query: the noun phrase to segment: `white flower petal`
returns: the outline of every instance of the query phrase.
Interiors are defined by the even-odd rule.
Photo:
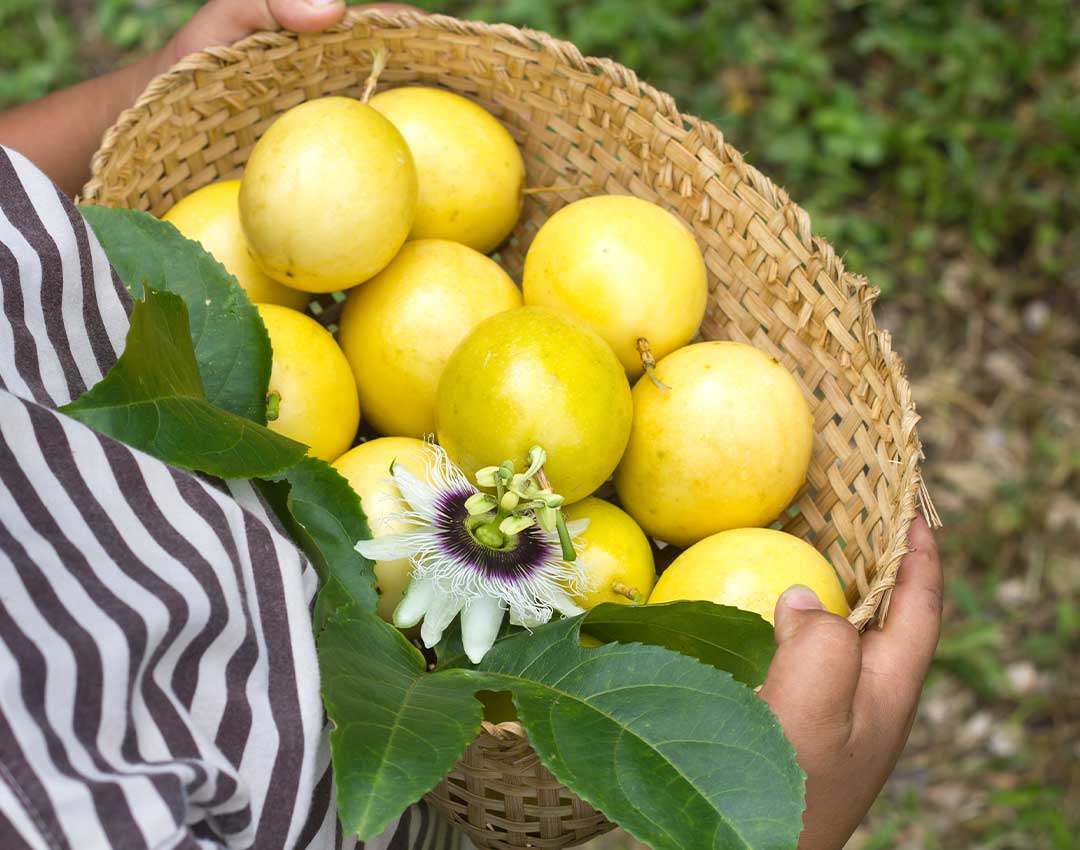
[[[586,611],[576,604],[566,593],[556,590],[551,593],[546,601],[556,610],[565,617],[573,617],[584,613]]]
[[[421,629],[421,639],[426,647],[433,648],[440,641],[445,630],[462,609],[466,601],[464,597],[456,596],[436,595],[436,597],[428,608]]]
[[[410,557],[421,550],[424,544],[423,536],[415,533],[405,533],[384,535],[370,539],[358,541],[354,548],[359,553],[366,558],[374,561],[383,560],[392,560]]]
[[[393,463],[392,476],[403,498],[413,510],[429,521],[435,517],[438,491],[430,485],[416,476],[401,463]]]
[[[550,611],[548,617],[544,618],[532,616],[527,612],[512,607],[510,618],[510,625],[519,626],[529,629],[535,628],[549,621],[550,617]]]
[[[575,537],[584,533],[588,528],[591,522],[590,518],[583,518],[566,522],[567,530],[571,537]]]
[[[410,558],[413,578],[393,617],[396,625],[405,629],[422,621],[421,637],[429,648],[440,641],[447,626],[461,613],[465,652],[476,662],[493,646],[505,609],[510,608],[511,622],[531,628],[550,621],[554,609],[569,617],[584,612],[572,599],[587,585],[588,571],[583,563],[565,562],[559,557],[558,535],[535,530],[525,530],[548,545],[542,558],[522,564],[522,575],[509,578],[491,574],[482,554],[473,555],[451,545],[460,532],[442,512],[444,500],[464,501],[478,491],[438,445],[431,445],[422,476],[398,463],[390,472],[404,503],[386,519],[404,530],[359,543],[356,549],[369,558],[382,561]],[[580,554],[586,550],[579,536],[590,526],[587,519],[568,524]]]
[[[400,628],[410,628],[419,623],[426,613],[435,597],[436,592],[434,584],[430,581],[414,579],[409,584],[402,600],[394,611],[393,617],[394,625]]]
[[[494,644],[503,619],[504,607],[501,600],[490,596],[482,596],[471,600],[461,612],[461,624],[463,644],[466,653],[473,663],[479,663]]]

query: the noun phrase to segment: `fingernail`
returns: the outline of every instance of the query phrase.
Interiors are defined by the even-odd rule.
[[[342,1],[340,0],[305,0],[308,4],[314,7],[324,7],[334,5]]]
[[[788,588],[781,596],[779,600],[780,604],[795,610],[823,610],[824,607],[817,595],[810,588],[803,585],[796,584]]]

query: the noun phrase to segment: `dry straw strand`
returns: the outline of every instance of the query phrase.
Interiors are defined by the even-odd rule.
[[[527,194],[521,221],[499,255],[512,274],[519,275],[527,248],[542,222],[579,192],[634,194],[664,206],[692,227],[709,272],[710,300],[699,337],[747,342],[774,356],[794,373],[815,415],[816,441],[807,482],[781,527],[810,541],[828,557],[847,587],[853,625],[860,629],[883,622],[917,505],[933,524],[937,518],[922,481],[918,420],[902,361],[872,317],[876,291],[864,278],[848,273],[831,245],[813,235],[809,216],[765,176],[745,162],[714,125],[679,112],[674,100],[611,59],[585,58],[576,47],[544,33],[435,15],[352,11],[340,25],[322,34],[262,33],[187,57],[153,83],[105,136],[81,201],[163,213],[183,196],[209,183],[238,176],[256,140],[279,114],[302,101],[331,94],[361,98],[373,78],[380,88],[418,83],[451,89],[481,104],[502,120],[524,151],[530,186],[559,188]],[[427,797],[464,829],[479,848],[574,847],[611,827],[604,817],[561,785],[540,763],[518,724],[487,725],[451,774]]]

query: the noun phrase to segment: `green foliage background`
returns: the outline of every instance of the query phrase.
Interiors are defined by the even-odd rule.
[[[997,274],[979,274],[980,286],[1005,299],[1021,299],[1038,292],[1048,279],[1080,268],[1080,241],[1070,227],[1080,212],[1080,122],[1075,64],[1080,47],[1080,14],[1068,0],[1012,0],[940,2],[817,0],[698,2],[691,0],[490,0],[486,2],[417,0],[425,9],[531,26],[571,39],[587,54],[612,55],[676,97],[683,109],[715,121],[752,161],[788,188],[812,214],[818,231],[842,247],[851,266],[870,275],[882,290],[913,287],[933,293],[940,287],[939,262],[961,251],[984,263],[1015,268],[1019,273],[1004,293]],[[116,55],[157,47],[199,4],[190,0],[106,0],[96,4],[67,0],[8,0],[0,11],[0,106],[17,103],[111,65]]]
[[[1071,0],[730,0],[704,3],[691,0],[419,0],[426,9],[535,27],[575,42],[585,53],[612,56],[676,98],[683,109],[715,121],[733,144],[810,212],[815,231],[831,240],[852,270],[864,274],[884,292],[876,313],[907,360],[923,422],[931,490],[947,524],[941,538],[950,590],[943,644],[908,754],[852,848],[1072,848],[1080,814],[1080,650],[1080,233],[1080,8]],[[158,47],[200,4],[194,0],[6,0],[0,7],[0,108],[28,100]]]

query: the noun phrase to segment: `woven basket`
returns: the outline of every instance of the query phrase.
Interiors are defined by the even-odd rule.
[[[164,213],[185,195],[213,181],[239,176],[255,142],[279,114],[305,100],[331,94],[361,97],[376,47],[389,51],[379,88],[417,83],[445,87],[479,102],[503,121],[524,151],[530,186],[583,187],[528,196],[516,230],[500,257],[511,273],[519,276],[530,240],[549,215],[572,200],[598,193],[630,193],[658,203],[680,216],[693,230],[705,255],[711,293],[700,337],[748,342],[777,358],[794,373],[815,414],[816,441],[807,482],[782,528],[809,541],[828,556],[846,586],[856,628],[883,620],[918,500],[934,516],[921,484],[917,418],[900,358],[891,349],[890,336],[875,326],[871,308],[877,293],[864,279],[845,271],[831,244],[813,236],[808,215],[726,143],[718,127],[679,112],[671,97],[639,81],[632,71],[609,60],[584,57],[573,45],[530,30],[409,13],[353,12],[342,25],[319,35],[265,33],[188,57],[154,82],[105,137],[81,201]],[[574,847],[611,828],[605,818],[559,783],[540,763],[517,723],[488,724],[450,774],[427,798],[449,815],[479,848]]]

